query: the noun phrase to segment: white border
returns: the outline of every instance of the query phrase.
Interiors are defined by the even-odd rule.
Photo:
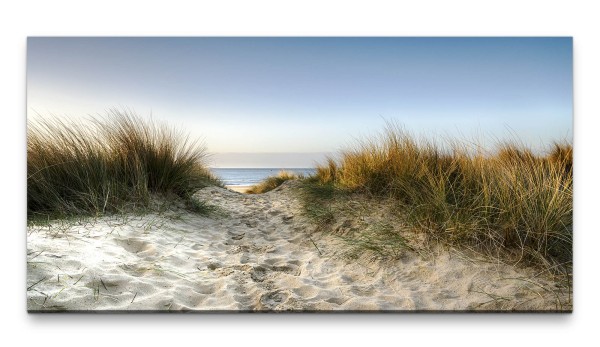
[[[22,1],[4,5],[0,17],[0,35],[2,42],[0,71],[2,110],[1,136],[3,155],[2,168],[3,196],[0,200],[2,216],[10,221],[2,226],[2,251],[1,300],[3,338],[5,342],[41,346],[87,345],[204,344],[238,343],[267,345],[346,343],[369,345],[428,344],[495,346],[551,343],[555,345],[576,344],[591,336],[594,341],[595,316],[599,307],[596,293],[598,289],[597,250],[600,232],[595,222],[598,191],[598,113],[599,41],[595,35],[598,12],[591,6],[579,5],[566,1],[410,1],[405,3],[388,1],[276,1],[218,1],[207,3],[197,1],[141,2],[110,0],[95,2],[53,0],[49,1]],[[86,36],[98,36],[375,36],[573,36],[575,57],[575,306],[573,315],[408,314],[364,315],[27,315],[25,305],[25,121],[25,65],[27,36]]]

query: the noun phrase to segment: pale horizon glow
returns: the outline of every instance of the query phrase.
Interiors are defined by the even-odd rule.
[[[396,121],[414,134],[433,137],[452,136],[464,139],[479,137],[490,139],[519,138],[526,144],[535,148],[560,140],[572,141],[573,131],[572,38],[557,38],[291,38],[54,38],[34,37],[28,39],[27,64],[27,116],[52,114],[78,117],[102,113],[111,108],[130,108],[143,117],[152,117],[183,129],[204,142],[212,156],[214,168],[248,165],[255,167],[301,167],[322,160],[325,153],[335,153],[353,143],[355,139],[370,136],[382,130],[386,121]],[[269,156],[252,153],[276,153]]]
[[[328,157],[336,158],[336,153],[330,152],[289,153],[272,153],[217,153],[210,155],[207,159],[207,165],[212,168],[262,168],[285,169],[314,168],[316,164],[325,162]]]

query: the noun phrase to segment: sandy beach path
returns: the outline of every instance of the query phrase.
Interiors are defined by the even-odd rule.
[[[159,214],[113,216],[83,221],[55,222],[48,226],[28,227],[27,248],[27,307],[29,311],[67,310],[72,311],[104,310],[109,311],[141,310],[156,311],[188,310],[199,311],[235,311],[290,310],[296,311],[365,310],[369,311],[388,310],[556,309],[556,294],[521,279],[531,275],[518,272],[512,267],[486,263],[476,264],[444,252],[434,259],[427,260],[415,255],[409,255],[391,263],[349,261],[337,256],[341,241],[333,235],[313,232],[314,228],[300,216],[300,203],[292,192],[292,184],[285,184],[275,190],[261,195],[248,195],[217,187],[205,188],[196,193],[195,197],[216,207],[216,211],[207,217],[202,216],[177,208]]]

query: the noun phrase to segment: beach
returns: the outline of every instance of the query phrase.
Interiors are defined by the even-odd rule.
[[[52,311],[84,312],[89,311],[240,311],[244,312],[263,311],[382,311],[495,310],[540,311],[570,310],[570,306],[560,307],[572,294],[558,290],[553,283],[530,269],[466,257],[452,250],[441,249],[426,256],[407,251],[395,260],[373,260],[367,256],[349,260],[343,256],[344,240],[331,233],[320,232],[301,215],[294,182],[288,182],[265,194],[249,195],[218,187],[207,187],[197,192],[193,198],[210,202],[215,211],[206,217],[185,210],[179,206],[171,206],[159,212],[138,215],[124,214],[89,219],[56,221],[44,226],[29,226],[27,240],[27,308],[29,312]],[[340,221],[340,229],[353,221]]]

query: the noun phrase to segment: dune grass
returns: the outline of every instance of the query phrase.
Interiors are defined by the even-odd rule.
[[[195,190],[210,185],[222,185],[219,181],[211,175],[204,165],[206,154],[203,147],[181,132],[166,125],[143,119],[128,111],[111,110],[105,117],[95,117],[83,123],[55,118],[29,119],[27,126],[27,203],[28,219],[82,215],[96,215],[121,211],[122,209],[147,207],[152,194],[182,198],[188,201]]]
[[[494,151],[488,152],[454,140],[442,147],[431,141],[417,140],[397,125],[389,124],[379,138],[356,143],[355,147],[342,152],[339,161],[329,159],[326,164],[319,166],[312,180],[312,190],[318,190],[315,186],[327,187],[365,194],[369,196],[391,198],[402,213],[397,217],[414,230],[445,241],[465,244],[495,255],[499,254],[537,261],[556,263],[568,263],[572,260],[573,192],[572,145],[555,143],[546,155],[537,155],[517,142],[500,144]],[[313,191],[305,201],[307,214],[322,212],[325,200]],[[333,218],[329,212],[322,215],[327,219]]]
[[[290,180],[303,179],[305,176],[282,170],[277,175],[269,177],[264,180],[260,183],[249,188],[246,192],[248,194],[260,194],[265,193],[274,189],[278,187],[286,181]]]

